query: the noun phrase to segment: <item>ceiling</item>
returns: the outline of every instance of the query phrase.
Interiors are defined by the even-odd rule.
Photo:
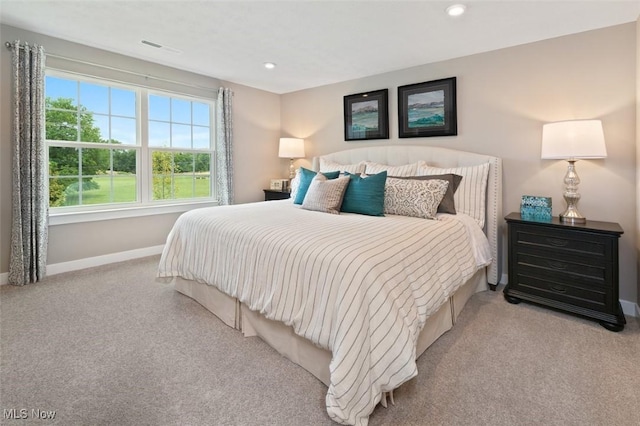
[[[351,1],[343,0],[307,1],[222,1],[162,0],[132,1],[96,0],[73,1],[41,0],[0,0],[0,22],[23,29],[210,76],[280,94],[540,40],[635,21],[640,13],[640,0],[560,1],[494,1],[472,0],[432,1]],[[466,4],[466,14],[456,18],[449,17],[444,10],[453,3]],[[264,62],[273,62],[278,65],[272,70],[264,69]],[[142,39],[164,46],[159,48],[143,44]]]

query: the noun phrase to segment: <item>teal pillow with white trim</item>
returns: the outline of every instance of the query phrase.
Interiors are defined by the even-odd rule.
[[[301,167],[298,172],[300,178],[296,194],[294,201],[294,204],[302,204],[304,200],[305,196],[314,177],[316,176],[317,172]],[[328,179],[335,179],[339,177],[340,171],[333,171],[331,172],[321,172]]]
[[[370,175],[366,177],[358,176],[360,175],[349,174],[350,180],[349,184],[345,192],[342,204],[341,211],[346,212],[374,216],[384,216],[384,205],[385,185],[387,177],[387,170],[374,175]]]

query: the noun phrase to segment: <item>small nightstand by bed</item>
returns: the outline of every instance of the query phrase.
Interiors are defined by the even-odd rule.
[[[524,300],[597,320],[605,328],[611,331],[621,331],[626,323],[619,300],[619,280],[618,241],[623,232],[622,228],[616,223],[594,221],[588,220],[586,224],[574,225],[562,223],[556,216],[548,223],[522,220],[520,213],[512,213],[505,217],[508,225],[508,271],[509,279],[504,291],[504,296],[508,302],[516,304]]]
[[[289,199],[290,197],[290,192],[288,191],[275,190],[267,189],[263,189],[265,196],[265,201],[280,200]]]

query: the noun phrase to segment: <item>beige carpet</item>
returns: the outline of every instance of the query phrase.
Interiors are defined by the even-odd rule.
[[[2,424],[125,425],[330,425],[324,406],[325,387],[311,375],[279,355],[257,338],[243,338],[195,302],[154,279],[158,256],[49,277],[42,283],[23,287],[1,286],[0,291],[1,322],[0,407],[3,411]],[[396,391],[396,405],[386,409],[378,407],[370,418],[370,425],[640,425],[640,327],[637,319],[627,317],[628,325],[622,333],[611,333],[594,322],[526,304],[512,305],[505,302],[500,292],[484,292],[472,297],[455,328],[437,341],[418,361],[419,375]],[[33,420],[31,410],[56,411],[54,420]],[[5,419],[11,409],[26,410],[29,418],[21,421]]]

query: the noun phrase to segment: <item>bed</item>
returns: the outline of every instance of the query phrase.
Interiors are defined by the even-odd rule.
[[[497,285],[500,277],[501,158],[435,147],[415,146],[381,146],[348,150],[313,158],[313,170],[324,172],[340,165],[362,165],[369,174],[384,165],[390,174],[407,172],[403,167],[417,164],[430,172],[482,173],[483,179],[468,173],[455,193],[458,215],[438,214],[435,221],[397,215],[381,217],[349,213],[334,215],[304,209],[287,200],[200,209],[186,213],[178,219],[168,238],[159,266],[158,276],[172,279],[177,291],[197,301],[228,325],[241,331],[244,336],[258,336],[282,354],[314,375],[327,386],[326,406],[329,417],[338,423],[366,425],[370,414],[379,402],[385,403],[387,394],[417,374],[416,359],[440,336],[452,327],[468,299],[475,293]]]

